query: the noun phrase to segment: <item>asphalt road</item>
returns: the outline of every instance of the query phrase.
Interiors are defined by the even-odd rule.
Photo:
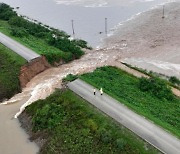
[[[12,50],[13,51],[20,55],[21,56],[28,61],[32,61],[31,60],[36,58],[39,57],[40,57],[40,55],[31,50],[26,47],[22,45],[16,41],[5,35],[0,32],[0,43],[1,43]]]
[[[68,87],[77,94],[108,115],[126,127],[145,140],[161,151],[161,152],[169,154],[180,154],[180,140],[175,137],[161,128],[157,126],[152,122],[137,114],[132,111],[122,104],[105,94],[104,93],[102,97],[97,89],[97,91],[95,96],[94,97],[93,91],[93,87],[89,85],[83,81],[79,79],[76,80],[68,84]]]

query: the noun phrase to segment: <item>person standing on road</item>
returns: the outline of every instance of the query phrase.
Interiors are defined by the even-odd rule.
[[[103,91],[101,87],[100,91],[101,97],[103,95]]]
[[[94,95],[96,95],[96,89],[95,88],[93,89]]]

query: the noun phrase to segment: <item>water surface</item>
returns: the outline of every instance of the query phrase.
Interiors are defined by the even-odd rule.
[[[37,20],[43,23],[59,29],[63,30],[72,35],[72,29],[71,20],[74,20],[75,36],[77,38],[85,39],[91,46],[95,47],[101,43],[102,38],[106,37],[105,30],[105,17],[108,21],[108,33],[112,32],[113,28],[121,22],[126,20],[130,18],[134,15],[140,12],[146,11],[154,6],[165,2],[169,2],[171,0],[0,0],[0,1],[8,4],[14,7],[21,7],[17,10],[19,14],[24,15]]]

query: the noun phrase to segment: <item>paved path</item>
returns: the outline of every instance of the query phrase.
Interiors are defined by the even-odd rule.
[[[34,59],[36,58],[41,56],[40,55],[31,50],[26,47],[22,45],[16,41],[5,35],[0,32],[0,43],[4,44],[6,47],[10,48],[10,49],[18,54],[28,61],[32,61],[30,60]]]
[[[151,122],[147,120],[143,117],[133,112],[129,109],[117,101],[105,94],[102,96],[100,96],[99,91],[94,97],[93,92],[93,87],[91,86],[79,79],[76,80],[68,84],[68,87],[73,91],[92,104],[111,117],[126,127],[145,140],[157,148],[161,151],[168,154],[180,154],[180,140],[173,136]]]

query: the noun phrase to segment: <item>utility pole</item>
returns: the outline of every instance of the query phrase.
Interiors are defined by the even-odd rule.
[[[75,35],[74,24],[74,20],[70,21],[72,22],[72,26],[73,36],[75,39]]]
[[[165,6],[163,4],[163,13],[162,17],[164,20],[165,16]]]
[[[107,27],[108,29],[107,24],[107,18],[105,18],[105,32],[106,36],[108,32]]]

